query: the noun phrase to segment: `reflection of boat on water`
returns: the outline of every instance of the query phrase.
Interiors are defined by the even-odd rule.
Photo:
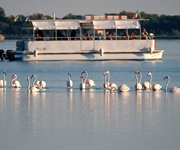
[[[127,19],[127,16],[85,16],[85,19],[81,20],[75,20],[65,19],[61,20],[57,19],[49,20],[30,20],[23,25],[22,32],[22,41],[17,41],[16,45],[17,49],[14,53],[16,58],[22,59],[23,61],[42,60],[88,60],[92,61],[101,60],[161,60],[164,50],[156,50],[156,42],[150,34],[145,40],[142,36],[141,27],[141,22],[148,20],[143,19]],[[130,33],[136,33],[136,38],[131,38]],[[85,36],[90,34],[91,38],[87,37]],[[127,33],[127,36],[123,35],[123,33]]]
[[[5,39],[5,35],[4,37],[1,33],[0,36],[0,41],[6,40]]]

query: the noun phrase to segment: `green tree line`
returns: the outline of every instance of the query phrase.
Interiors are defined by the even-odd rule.
[[[168,37],[179,38],[180,36],[180,15],[172,16],[168,15],[148,14],[144,12],[140,12],[140,15],[141,19],[149,19],[149,21],[143,21],[141,24],[141,26],[146,28],[149,33],[153,33],[155,36],[156,37]],[[12,16],[6,16],[4,9],[0,7],[0,34],[2,34],[9,38],[12,37],[20,37],[21,32],[21,28],[27,16],[21,15],[22,14],[18,15],[17,21],[16,19],[15,21],[16,16],[10,15]],[[43,14],[37,13],[29,16],[30,21],[31,20],[38,19],[52,19],[52,16],[45,15]],[[121,12],[117,13],[113,13],[107,14],[107,13],[104,15],[125,15],[130,19],[134,16],[134,12],[121,11]],[[62,19],[82,19],[83,16],[79,15],[74,15],[70,13],[69,14],[63,17]]]

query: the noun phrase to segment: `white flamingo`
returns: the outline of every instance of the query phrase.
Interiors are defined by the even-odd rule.
[[[149,88],[155,91],[159,90],[163,87],[159,84],[153,84],[152,86],[152,73],[150,72],[148,72],[147,76],[150,76],[150,85],[151,87]]]
[[[39,84],[39,89],[45,89],[46,86],[46,82],[44,81],[40,81]]]
[[[10,81],[12,87],[16,88],[20,88],[21,86],[20,82],[17,80],[17,75],[15,73],[12,77],[11,83]]]
[[[83,76],[81,76],[81,82],[79,86],[81,90],[84,90],[86,88],[85,79],[84,80]]]
[[[129,88],[126,84],[123,84],[119,86],[118,89],[119,92],[128,92],[130,90],[130,86]]]
[[[27,77],[28,84],[27,88],[27,92],[30,93],[34,92],[38,92],[40,90],[38,88],[32,85],[32,86],[31,88],[30,77]]]
[[[37,81],[37,77],[34,73],[31,77],[31,79],[34,78],[33,85],[35,87],[39,88],[40,89],[44,89],[46,86],[46,82],[44,81]]]
[[[138,90],[142,90],[142,84],[140,83],[141,81],[141,76],[139,80],[138,79],[137,74],[141,75],[140,74],[140,71],[135,71],[134,75],[135,75],[136,80],[135,89]]]
[[[34,73],[31,77],[31,79],[34,78],[33,85],[34,86],[38,88],[40,85],[40,81],[37,81],[37,77]]]
[[[180,88],[176,87],[173,87],[168,90],[168,85],[170,81],[170,77],[168,76],[167,75],[164,79],[164,80],[168,79],[167,80],[165,88],[165,92],[169,92],[167,91],[175,93],[180,93]]]
[[[108,77],[106,80],[107,72],[106,70],[103,74],[104,78],[104,82],[103,86],[104,88],[108,88],[110,83],[109,84]]]
[[[67,87],[68,88],[72,88],[73,86],[73,81],[71,79],[71,73],[68,73],[68,79],[66,83]]]
[[[147,81],[142,82],[142,84],[141,82],[142,80],[142,74],[139,70],[140,77],[139,82],[140,83],[143,85],[141,86],[146,90],[147,88],[148,90],[150,86],[151,87],[149,82]]]
[[[116,91],[118,88],[116,84],[114,83],[110,83],[110,73],[111,72],[108,71],[104,72],[103,76],[104,74],[104,88],[110,89],[112,91]],[[106,79],[106,74],[107,76],[107,82]]]
[[[0,80],[0,87],[5,87],[6,85],[6,78],[5,78],[7,74],[5,73],[7,72],[3,72],[2,76],[3,78],[4,79]]]
[[[88,79],[88,72],[86,70],[81,73],[82,76],[85,72],[86,76],[85,77],[85,82],[86,86],[93,87],[91,86],[95,86],[95,82],[91,79]]]
[[[30,77],[27,77],[28,84],[27,88],[27,92],[30,93],[31,92],[30,89]]]

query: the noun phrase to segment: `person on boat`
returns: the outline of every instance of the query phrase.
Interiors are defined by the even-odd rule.
[[[92,40],[91,36],[89,36],[91,35],[87,33],[86,36],[86,40]]]
[[[102,40],[101,31],[98,35],[98,40]]]
[[[40,30],[36,32],[35,35],[35,40],[40,41],[42,41],[44,36],[42,31]]]
[[[107,36],[106,40],[113,40],[112,37],[112,32],[109,32],[108,37]]]
[[[73,30],[71,32],[71,40],[76,40],[76,32],[77,31]]]
[[[143,36],[140,38],[144,39],[148,39],[148,33],[144,27],[141,34]]]
[[[128,39],[128,35],[126,31],[124,31],[123,35],[122,33],[122,38],[123,40],[127,40]]]
[[[129,39],[132,40],[137,39],[137,37],[133,31],[130,35]]]

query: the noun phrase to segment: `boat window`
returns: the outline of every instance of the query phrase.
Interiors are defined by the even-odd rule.
[[[129,29],[128,31],[129,35],[129,39],[132,39],[130,40],[135,39],[140,39],[140,30],[138,29]]]
[[[80,30],[78,29],[76,30],[68,30],[68,39],[71,40],[79,40],[80,38]]]
[[[82,40],[86,40],[88,35],[89,37],[90,35],[91,39],[94,39],[94,30],[92,29],[82,29],[81,32],[81,38]]]
[[[69,31],[65,30],[57,30],[57,40],[68,40],[68,33],[67,32]]]
[[[54,31],[55,30],[44,30],[43,32],[45,40],[52,40],[53,35]]]
[[[127,29],[118,29],[117,32],[117,39],[120,40],[126,40],[130,37],[128,37],[129,34]]]
[[[97,29],[99,30],[95,30],[95,40],[101,40],[105,39],[104,30],[102,29]]]
[[[79,29],[77,30],[54,30],[52,34],[51,33],[52,37],[51,35],[51,40],[78,40],[80,36],[79,37],[80,34]]]
[[[116,40],[117,39],[116,34],[116,30],[114,29],[106,29],[105,32],[106,30],[106,35],[105,39],[108,40]]]

